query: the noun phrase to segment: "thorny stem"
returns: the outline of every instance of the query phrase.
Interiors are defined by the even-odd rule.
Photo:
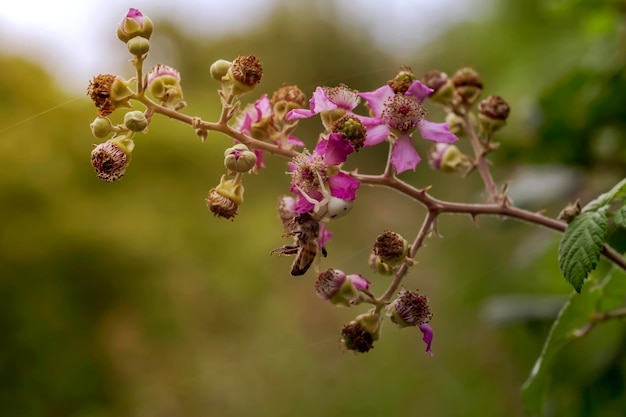
[[[478,170],[491,197],[496,198],[494,203],[481,204],[461,203],[440,200],[428,194],[426,189],[419,189],[399,179],[391,174],[389,170],[391,165],[389,159],[385,171],[382,175],[367,175],[350,172],[351,176],[359,180],[364,184],[386,187],[395,190],[424,205],[429,212],[410,250],[412,258],[422,244],[436,218],[441,214],[447,213],[454,214],[468,214],[474,219],[479,215],[494,215],[513,218],[561,232],[565,231],[567,224],[539,213],[533,212],[512,206],[506,198],[498,194],[496,185],[491,175],[484,152],[478,138],[475,134],[468,119],[464,117],[464,127],[476,153]],[[150,110],[204,130],[220,132],[252,148],[290,159],[298,155],[296,151],[258,140],[239,132],[231,127],[221,118],[219,123],[213,123],[192,117],[175,110],[162,106],[143,96],[137,96],[136,99],[144,104]],[[622,257],[615,249],[605,243],[602,249],[602,255],[622,269],[626,271],[626,258]],[[406,262],[396,274],[396,278],[388,290],[381,296],[380,300],[385,300],[399,285],[409,266]]]
[[[414,241],[410,247],[407,261],[405,261],[394,275],[394,279],[383,295],[377,300],[382,303],[387,303],[393,294],[395,293],[404,277],[408,271],[408,269],[413,263],[412,259],[415,255],[420,247],[422,247],[425,239],[429,234],[438,215],[437,212],[429,210]]]
[[[469,114],[464,114],[462,121],[463,129],[467,135],[475,156],[475,162],[476,168],[480,175],[484,183],[489,196],[489,201],[498,202],[506,197],[501,196],[498,192],[497,187],[490,171],[486,157],[486,150],[480,141],[475,132],[469,119]]]

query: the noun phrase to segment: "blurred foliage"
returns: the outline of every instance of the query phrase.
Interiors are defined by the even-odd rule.
[[[0,132],[0,208],[4,219],[0,228],[0,409],[5,417],[208,416],[332,416],[337,415],[522,416],[520,388],[541,348],[559,304],[539,316],[532,310],[506,320],[486,307],[499,294],[566,295],[571,289],[560,276],[555,256],[559,235],[512,221],[486,218],[444,217],[438,226],[445,239],[431,238],[417,256],[419,263],[405,284],[429,295],[434,313],[435,358],[424,356],[419,334],[408,329],[398,333],[388,322],[373,352],[357,356],[340,351],[339,327],[362,311],[334,309],[317,298],[312,289],[312,275],[296,280],[287,275],[291,258],[269,258],[268,251],[285,243],[274,205],[288,185],[285,161],[267,157],[267,170],[246,179],[246,201],[234,223],[212,217],[202,202],[223,171],[221,154],[230,141],[213,133],[203,145],[189,127],[158,117],[145,137],[139,137],[127,175],[120,183],[106,184],[95,178],[88,157],[93,141],[88,126],[95,115],[91,102],[68,98],[40,69],[19,59],[2,57]],[[270,93],[284,82],[296,83],[309,95],[317,85],[345,84],[366,91],[383,83],[403,63],[420,73],[436,67],[451,73],[464,64],[477,68],[486,84],[485,93],[504,96],[513,108],[510,124],[498,137],[503,147],[493,155],[495,178],[520,182],[519,170],[547,162],[576,171],[575,191],[548,190],[552,197],[539,206],[553,216],[575,195],[586,201],[624,176],[624,34],[622,1],[516,1],[490,3],[478,21],[459,24],[400,62],[367,43],[367,27],[361,33],[343,28],[327,9],[304,5],[295,10],[280,6],[266,28],[222,39],[192,39],[165,22],[157,22],[152,58],[181,70],[189,113],[214,120],[219,111],[215,84],[207,75],[211,61],[251,53],[262,57],[266,75],[257,93]],[[623,394],[625,333],[620,323],[610,323],[565,349],[555,361],[546,415],[619,416],[626,407]],[[366,262],[374,238],[384,229],[396,230],[411,239],[424,210],[392,191],[364,188],[351,215],[331,226],[334,236],[325,265],[370,276],[375,293],[386,287],[387,279],[370,275]],[[431,184],[435,196],[463,201],[481,201],[479,178],[443,177],[422,164],[403,177],[419,186]],[[362,150],[357,159],[361,172],[376,172],[386,156],[382,148]],[[297,133],[312,145],[320,124],[312,119]],[[119,44],[119,60],[126,60],[125,48]],[[424,155],[428,146],[420,141],[418,150]]]

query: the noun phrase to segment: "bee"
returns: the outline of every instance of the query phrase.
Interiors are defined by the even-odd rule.
[[[290,230],[283,236],[294,236],[294,245],[286,245],[271,251],[270,254],[277,253],[280,255],[296,255],[291,270],[291,276],[299,276],[305,274],[315,259],[319,250],[324,257],[328,256],[325,248],[319,246],[320,224],[310,213],[299,213],[289,223]]]

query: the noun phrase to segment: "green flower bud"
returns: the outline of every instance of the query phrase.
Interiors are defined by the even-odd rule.
[[[468,160],[467,156],[461,153],[459,149],[455,145],[443,143],[436,143],[430,149],[428,155],[429,166],[434,170],[440,170],[446,173],[451,173],[458,172],[461,168],[465,166]]]
[[[123,42],[127,42],[133,38],[139,36],[149,40],[153,30],[153,25],[152,21],[141,13],[138,9],[130,8],[128,12],[117,26],[117,37]]]
[[[124,119],[124,125],[131,131],[136,132],[140,132],[145,130],[148,125],[148,121],[145,115],[142,111],[132,111],[125,114]]]
[[[176,101],[183,99],[182,89],[180,85],[180,73],[175,69],[162,64],[158,64],[147,74],[147,88],[154,97],[165,104],[171,104]]]
[[[224,155],[224,165],[228,170],[236,172],[248,172],[256,166],[257,160],[255,153],[250,151],[246,145],[242,144],[237,144],[232,147],[225,150]]]
[[[110,120],[104,117],[96,117],[96,119],[90,124],[90,128],[92,133],[94,137],[101,139],[105,138],[115,131]]]
[[[132,54],[139,57],[144,55],[148,53],[150,48],[150,44],[149,40],[145,38],[140,36],[136,36],[128,41],[127,44],[128,51]]]
[[[219,59],[213,63],[210,67],[210,75],[214,80],[219,81],[223,81],[223,79],[227,74],[231,67],[232,63],[223,59]]]

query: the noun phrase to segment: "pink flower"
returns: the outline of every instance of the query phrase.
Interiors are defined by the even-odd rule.
[[[439,143],[452,143],[459,139],[450,132],[447,123],[434,123],[424,119],[425,112],[422,106],[423,100],[434,91],[416,79],[411,85],[405,94],[395,94],[391,87],[386,85],[372,92],[360,93],[360,96],[364,98],[375,117],[361,117],[363,124],[367,129],[367,134],[364,146],[372,146],[387,140],[391,133],[395,138],[391,158],[391,162],[398,174],[410,169],[414,171],[421,158],[413,146],[411,134],[418,129],[422,137],[427,140]]]
[[[241,114],[235,122],[233,127],[240,132],[262,141],[281,145],[281,139],[278,135],[279,128],[275,123],[274,114],[270,99],[269,99],[266,93],[253,103],[245,107]],[[257,157],[256,169],[260,169],[265,167],[264,162],[263,153],[255,148],[254,152]],[[297,137],[289,135],[287,139],[287,143],[292,146],[304,146],[304,143]]]
[[[358,92],[350,89],[346,85],[341,85],[337,87],[317,87],[310,101],[310,109],[296,109],[289,112],[285,117],[286,120],[293,120],[311,117],[320,113],[341,110],[345,113],[352,113],[352,110],[359,104],[360,100],[358,96]]]

